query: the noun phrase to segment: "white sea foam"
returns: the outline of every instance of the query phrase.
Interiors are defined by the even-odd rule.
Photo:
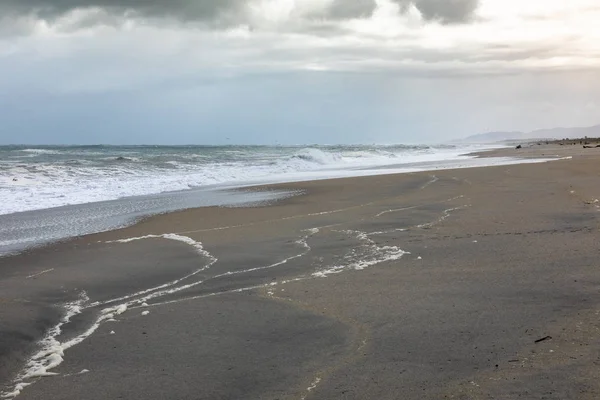
[[[60,154],[60,151],[48,149],[40,149],[32,148],[28,148],[26,149],[20,150],[21,152],[35,154]]]
[[[27,363],[25,371],[18,376],[13,390],[5,393],[0,393],[0,397],[11,399],[19,395],[25,385],[30,384],[32,379],[56,375],[52,370],[57,367],[63,362],[64,352],[68,349],[82,342],[94,333],[103,323],[116,321],[115,317],[124,313],[132,306],[148,305],[147,300],[178,292],[202,283],[202,281],[197,281],[183,285],[179,285],[181,281],[187,279],[208,268],[218,260],[203,248],[202,244],[188,237],[175,234],[164,234],[162,235],[151,235],[118,240],[112,243],[127,243],[138,240],[159,238],[180,241],[193,247],[198,253],[209,261],[206,265],[180,279],[150,289],[102,302],[96,302],[86,305],[90,298],[83,291],[79,300],[65,305],[65,315],[58,324],[51,328],[39,343],[40,349],[37,353],[33,355]],[[95,321],[87,330],[75,337],[61,343],[57,339],[62,332],[62,327],[69,322],[73,316],[81,313],[84,308],[89,308],[101,305],[121,302],[122,303],[102,309]],[[141,315],[148,315],[150,311],[144,311]]]
[[[421,189],[424,189],[438,181],[440,179],[437,176],[433,175],[432,175],[430,180],[423,185],[422,184]]]
[[[90,306],[94,306],[114,303],[132,299],[137,297],[136,303],[147,306],[147,300],[164,294],[166,289],[173,287],[183,281],[193,277],[201,272],[206,270],[218,260],[204,249],[202,243],[196,241],[189,237],[172,233],[159,235],[149,235],[138,237],[129,238],[106,242],[109,243],[129,243],[135,241],[160,238],[183,242],[193,247],[198,253],[209,261],[208,264],[202,266],[191,273],[179,278],[161,285],[143,290],[127,295],[101,302],[92,303]],[[147,295],[153,292],[158,292],[153,295]]]
[[[361,242],[361,246],[350,251],[350,253],[344,258],[348,260],[348,263],[328,266],[313,273],[312,276],[318,278],[323,278],[346,271],[351,270],[359,271],[381,263],[398,260],[404,255],[409,253],[395,246],[378,246],[375,241],[370,238],[368,233],[360,231],[346,230],[337,232],[356,237]]]
[[[307,393],[301,397],[301,400],[305,400],[310,393],[311,392],[318,386],[321,381],[321,377],[317,376],[310,385],[307,389]]]
[[[464,205],[460,206],[447,209],[443,211],[441,216],[436,220],[431,222],[420,224],[416,226],[417,228],[428,229],[434,226],[439,224],[451,216],[452,212],[463,209],[464,209],[470,206],[468,205]]]
[[[156,238],[161,238],[178,241],[185,243],[193,247],[202,255],[207,256],[208,254],[203,248],[202,244],[196,241],[189,237],[180,235],[179,234],[169,233],[170,234],[153,235],[149,235],[138,237],[129,238],[112,241],[106,243],[127,243],[142,240]]]
[[[218,296],[227,294],[238,293],[267,288],[280,285],[307,280],[313,278],[310,276],[302,276],[298,277],[285,280],[273,282],[234,289],[192,296],[160,302],[157,302],[150,305],[150,307],[156,307],[190,301]]]
[[[369,232],[366,234],[369,236],[381,235],[399,232],[403,232],[407,230],[406,228],[395,228],[387,230],[383,231],[379,231]]]
[[[269,265],[234,271],[228,271],[228,272],[216,275],[210,279],[218,278],[226,276],[238,275],[256,271],[270,269],[286,264],[291,261],[302,257],[310,252],[311,248],[308,244],[307,241],[309,237],[318,233],[320,229],[312,228],[307,230],[308,234],[295,242],[297,244],[304,247],[304,251],[298,254],[291,256],[280,261]]]
[[[307,389],[309,392],[315,389],[319,383],[320,383],[321,379],[320,377],[317,377],[311,384]]]
[[[383,211],[375,215],[376,219],[378,217],[380,217],[386,214],[399,212],[414,209],[419,207],[421,206],[413,206],[409,207],[405,207],[396,209],[391,209]]]
[[[396,146],[387,147],[359,146],[339,146],[334,148],[249,148],[234,155],[224,149],[204,150],[206,154],[194,156],[183,150],[166,149],[159,152],[141,149],[133,156],[130,148],[126,154],[122,150],[111,148],[88,151],[68,149],[26,149],[7,154],[6,161],[0,160],[0,215],[30,210],[101,201],[131,196],[146,195],[214,185],[241,186],[253,184],[376,174],[515,163],[534,162],[538,160],[517,160],[486,158],[476,159],[460,155],[481,148],[435,148]],[[22,155],[35,156],[31,161],[14,162]]]
[[[341,265],[337,266],[333,266],[328,268],[323,269],[313,273],[312,276],[319,278],[324,278],[330,275],[337,274],[342,272],[349,268],[346,267],[348,266]]]
[[[27,279],[33,278],[52,271],[55,269],[53,268],[50,269],[47,269],[42,271],[38,273],[27,276]]]
[[[8,392],[2,393],[1,397],[6,399],[10,399],[15,397],[19,395],[25,387],[29,386],[32,383],[25,383],[24,382],[16,384],[11,392]]]
[[[59,322],[47,332],[45,336],[40,342],[40,350],[30,358],[26,365],[26,369],[17,377],[14,388],[9,392],[0,394],[4,398],[13,398],[20,394],[23,388],[31,384],[29,380],[40,377],[55,375],[51,370],[62,363],[65,350],[73,345],[77,338],[71,340],[61,344],[56,338],[62,333],[62,327],[69,322],[76,315],[81,313],[83,306],[89,299],[84,291],[78,300],[65,305],[65,314]]]
[[[18,380],[28,380],[33,378],[56,375],[56,373],[50,371],[58,366],[63,362],[64,352],[70,348],[82,342],[91,335],[98,329],[102,322],[114,319],[114,317],[123,313],[127,310],[127,305],[118,305],[120,306],[104,309],[96,321],[83,333],[69,340],[62,343],[55,339],[61,333],[60,327],[69,322],[71,318],[74,314],[62,321],[55,330],[51,330],[46,339],[42,341],[42,350],[37,353],[33,356],[28,364],[28,368],[25,373]],[[81,313],[81,305],[79,305],[76,313]],[[71,315],[72,311],[68,311],[67,315]],[[85,301],[88,300],[86,295]]]

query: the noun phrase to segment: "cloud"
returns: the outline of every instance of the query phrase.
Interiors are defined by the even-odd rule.
[[[101,9],[112,15],[133,17],[137,16],[155,18],[175,18],[182,21],[205,21],[216,22],[224,18],[229,18],[239,12],[246,2],[242,0],[148,0],[144,1],[134,0],[3,0],[0,6],[0,13],[5,15],[24,16],[31,15],[44,20],[53,21],[72,12],[83,9]]]
[[[85,22],[91,26],[102,24],[114,17],[133,19],[137,18],[162,19],[174,19],[181,22],[196,22],[215,27],[233,26],[254,23],[257,14],[266,19],[310,19],[335,21],[340,19],[369,18],[381,2],[380,0],[147,0],[143,1],[135,0],[2,0],[0,7],[0,15],[22,18],[26,17],[35,18],[52,23],[68,14],[83,10],[97,10],[96,16],[103,15],[105,19],[90,19]],[[445,23],[459,23],[469,21],[478,4],[478,0],[390,0],[399,5],[401,11],[406,12],[412,5],[418,9],[425,20],[433,20]]]
[[[374,0],[356,0],[352,1],[344,0],[334,0],[328,7],[329,16],[336,18],[349,18],[368,17],[373,13],[377,5]]]
[[[414,4],[426,20],[438,20],[444,23],[461,23],[469,21],[472,17],[478,6],[478,0],[416,0]]]
[[[223,0],[219,2],[171,0],[170,7],[157,0],[56,0],[56,7],[50,0],[0,0],[0,76],[12,77],[0,81],[0,91],[40,90],[55,93],[94,92],[130,90],[166,82],[201,81],[305,71],[317,74],[382,74],[410,77],[462,78],[476,76],[493,76],[548,72],[591,70],[600,69],[600,32],[597,28],[600,11],[594,4],[597,0],[530,0],[526,5],[519,0],[412,0],[316,0]],[[6,10],[21,17],[7,18]]]

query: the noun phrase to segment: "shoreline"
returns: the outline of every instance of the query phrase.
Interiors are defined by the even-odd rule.
[[[0,215],[0,233],[9,238],[0,245],[0,258],[18,254],[33,249],[50,245],[81,236],[110,231],[133,225],[147,218],[175,211],[217,205],[227,207],[235,207],[241,205],[251,206],[287,197],[290,193],[248,190],[251,188],[238,190],[225,189],[217,190],[193,190],[182,192],[161,193],[151,196],[139,196],[100,202],[71,205],[4,215]],[[38,233],[32,236],[26,236],[33,230]]]
[[[290,177],[290,181],[267,183],[252,183],[210,188],[198,188],[182,191],[159,193],[151,195],[128,197],[107,201],[79,204],[0,215],[0,224],[6,228],[1,233],[9,238],[0,247],[0,258],[13,256],[25,251],[58,243],[80,236],[109,231],[133,225],[145,219],[157,215],[202,207],[219,206],[258,205],[262,202],[278,201],[293,194],[285,192],[275,194],[270,188],[323,180],[348,179],[373,176],[402,174],[468,168],[478,168],[497,165],[507,165],[534,162],[546,162],[553,161],[555,157],[536,155],[528,157],[502,152],[508,149],[492,149],[481,152],[463,154],[473,160],[479,158],[495,159],[497,164],[472,165],[468,164],[464,166],[456,164],[456,160],[449,161],[449,166],[444,166],[442,161],[436,168],[408,164],[397,166],[374,167],[358,171],[349,176],[297,179]],[[38,232],[35,237],[22,236],[19,232],[24,220],[27,227],[24,234],[34,229]],[[102,222],[96,222],[100,208],[106,216]],[[202,194],[209,194],[209,200],[202,200],[203,204],[198,204],[198,200]],[[69,232],[60,226],[70,225]],[[40,219],[40,227],[33,226]],[[75,212],[79,215],[76,217],[70,216]]]
[[[181,366],[190,361],[163,341],[184,335],[212,360],[214,380],[202,393],[209,398],[217,393],[255,393],[257,398],[275,393],[320,398],[336,398],[335,387],[346,386],[355,397],[390,398],[396,380],[378,366],[395,365],[389,357],[394,355],[404,366],[406,398],[417,398],[423,379],[428,379],[430,396],[445,390],[457,393],[473,389],[466,383],[476,374],[479,391],[501,390],[479,381],[496,367],[485,361],[485,353],[471,353],[458,331],[468,329],[478,333],[481,348],[491,348],[491,343],[503,343],[504,350],[494,356],[504,375],[511,377],[510,360],[526,346],[528,336],[552,330],[552,344],[561,343],[560,330],[575,311],[584,314],[600,303],[594,287],[593,251],[598,232],[588,225],[597,216],[595,175],[586,171],[598,158],[574,155],[574,159],[545,164],[530,164],[422,172],[268,185],[260,189],[305,190],[305,194],[257,208],[196,208],[155,216],[127,228],[84,236],[0,260],[0,286],[7,305],[1,317],[13,331],[30,336],[0,336],[6,364],[0,375],[5,381],[35,347],[34,342],[61,316],[49,314],[56,303],[74,301],[84,289],[91,300],[56,339],[65,344],[102,315],[95,302],[113,307],[121,302],[105,302],[126,295],[133,301],[117,318],[119,323],[101,323],[93,335],[65,352],[65,362],[54,369],[66,378],[45,378],[24,389],[19,398],[39,398],[60,389],[64,398],[75,398],[104,380],[117,381],[111,392],[143,397],[157,388],[153,385],[137,394],[126,392],[127,384],[145,381],[144,375],[118,379],[102,364],[105,359],[118,370],[133,368],[138,357],[170,357]],[[246,350],[279,366],[284,375],[270,378],[260,362],[256,378],[265,385],[232,384],[227,359],[235,360],[241,374],[247,374],[257,358],[240,358],[241,343],[272,331],[264,343],[280,343],[282,347],[273,350],[256,341]],[[445,345],[453,366],[445,372],[415,366],[413,356],[434,363],[447,363],[439,352]],[[504,321],[505,326],[526,326],[529,319],[531,332],[501,336],[496,322]],[[140,327],[151,342],[135,357],[127,349],[138,344]],[[492,292],[507,310],[491,312],[484,300]],[[191,382],[183,369],[181,376],[168,376],[183,398],[190,394],[174,382]],[[225,343],[213,337],[209,327],[229,326]],[[276,354],[290,354],[299,370],[289,371]],[[113,341],[124,353],[107,359],[101,355]],[[387,393],[364,381],[365,376],[380,376]],[[494,317],[471,326],[469,320],[478,310]],[[159,290],[138,294],[142,291],[174,281],[183,275],[190,278]],[[548,384],[526,380],[526,387],[540,390]],[[191,315],[206,315],[203,325],[192,324]],[[389,346],[397,337],[404,345],[390,352]],[[141,316],[141,299],[148,303],[149,315]],[[555,355],[548,365],[560,365],[566,360]],[[74,387],[61,389],[60,379],[67,379]],[[536,290],[532,298],[525,291],[534,281]],[[165,382],[152,367],[150,373],[157,382]],[[560,260],[572,259],[570,268],[565,270]],[[453,320],[439,320],[443,314],[453,315]],[[596,340],[591,324],[587,338]],[[431,337],[423,344],[423,328]],[[238,320],[220,317],[226,311]],[[548,319],[556,320],[554,328],[548,328]],[[565,273],[572,281],[557,278]],[[238,308],[250,314],[235,314]],[[92,372],[77,375],[84,368]]]
[[[569,145],[561,144],[563,141],[534,141],[521,143],[519,149],[514,146],[478,152],[469,153],[468,155],[480,158],[509,157],[516,157],[524,159],[529,159],[549,157],[555,157],[559,158],[570,157],[584,157],[597,155],[600,150],[600,148],[587,148],[580,145]]]
[[[0,192],[6,202],[0,207],[2,214],[68,205],[115,200],[121,198],[187,191],[191,188],[213,189],[254,184],[317,179],[325,177],[351,176],[350,169],[367,169],[378,166],[395,164],[397,160],[407,163],[442,160],[459,159],[460,154],[482,146],[471,146],[459,149],[455,146],[433,145],[428,146],[394,145],[388,146],[368,145],[342,146],[300,146],[296,147],[264,146],[219,146],[215,147],[189,146],[178,147],[176,151],[169,146],[113,147],[100,146],[95,152],[85,148],[74,152],[72,147],[60,147],[51,151],[39,149],[0,148],[0,152],[7,160],[0,165],[4,171],[0,179],[5,190]],[[43,174],[27,173],[30,168]]]

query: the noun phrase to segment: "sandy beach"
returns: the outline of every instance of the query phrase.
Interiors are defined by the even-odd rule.
[[[81,237],[0,260],[0,391],[17,399],[511,399],[598,399],[600,395],[600,266],[598,257],[600,202],[600,150],[542,144],[531,148],[498,150],[487,155],[522,157],[571,157],[553,162],[338,179],[275,185],[255,190],[294,190],[302,194],[264,206],[231,208],[206,207],[154,216],[128,228]],[[28,386],[16,386],[15,379],[29,373]],[[56,329],[67,311],[70,318]],[[41,349],[33,365],[25,365]],[[37,378],[46,371],[57,375]]]

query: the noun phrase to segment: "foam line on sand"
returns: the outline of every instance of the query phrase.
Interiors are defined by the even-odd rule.
[[[149,235],[105,242],[108,243],[128,243],[139,240],[163,238],[164,239],[179,241],[191,245],[202,256],[208,259],[209,263],[197,269],[191,273],[180,278],[167,283],[131,294],[100,302],[91,303],[89,307],[109,304],[130,299],[136,297],[142,296],[146,294],[174,286],[181,282],[194,276],[201,272],[206,270],[218,260],[204,249],[202,243],[194,240],[186,236],[178,235],[180,234],[168,233],[170,234],[154,235]]]

